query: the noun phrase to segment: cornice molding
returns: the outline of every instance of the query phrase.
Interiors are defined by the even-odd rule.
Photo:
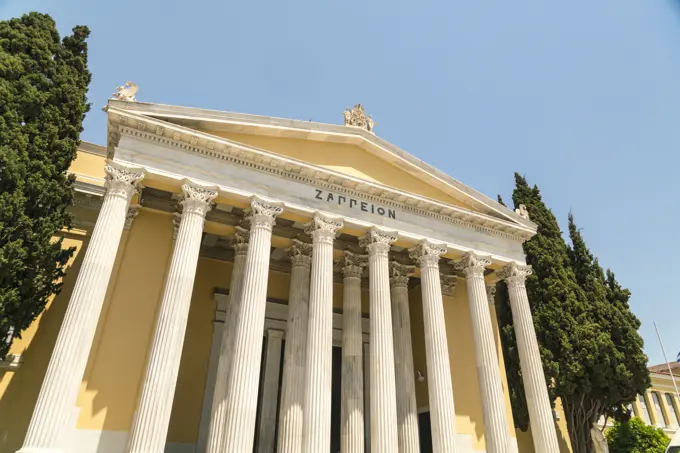
[[[109,128],[119,136],[125,136],[176,148],[188,153],[218,159],[249,168],[331,191],[372,201],[388,207],[399,209],[423,216],[429,217],[494,236],[498,236],[517,241],[524,242],[536,233],[530,228],[455,206],[449,205],[382,185],[346,175],[222,138],[149,117],[139,115],[109,107]],[[109,146],[110,159],[115,146]]]

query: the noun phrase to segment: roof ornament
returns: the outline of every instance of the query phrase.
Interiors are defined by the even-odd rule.
[[[374,134],[374,128],[377,123],[375,123],[371,115],[366,115],[364,107],[360,104],[356,104],[351,111],[348,106],[343,113],[345,126],[359,127],[368,131]]]
[[[119,100],[131,102],[136,102],[136,95],[139,88],[137,84],[128,80],[123,86],[118,86],[116,93],[113,93],[113,98]]]
[[[526,205],[522,204],[520,204],[518,209],[515,209],[516,214],[520,215],[519,216],[528,220],[530,220],[528,211]]]

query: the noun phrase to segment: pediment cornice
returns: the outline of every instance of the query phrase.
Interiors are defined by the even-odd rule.
[[[316,187],[366,199],[386,206],[407,211],[496,236],[500,236],[522,242],[535,235],[535,230],[523,225],[434,200],[377,183],[354,177],[227,139],[158,119],[116,108],[111,105],[107,109],[109,120],[108,158],[112,158],[121,135],[180,149],[185,152],[199,156],[219,159],[260,171],[272,174]]]

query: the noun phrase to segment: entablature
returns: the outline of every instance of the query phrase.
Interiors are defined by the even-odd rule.
[[[348,197],[358,197],[378,204],[386,210],[391,208],[410,212],[417,215],[432,218],[486,234],[522,242],[535,235],[535,230],[527,226],[399,190],[270,152],[153,118],[110,107],[108,111],[109,117],[109,158],[113,158],[122,136],[177,149],[190,155],[217,159],[257,171],[305,184]]]

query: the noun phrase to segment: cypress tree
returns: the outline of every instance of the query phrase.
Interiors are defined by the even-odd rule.
[[[643,341],[637,331],[640,325],[639,321],[630,310],[628,304],[630,293],[619,285],[611,271],[605,273],[588,248],[570,213],[569,218],[569,230],[572,246],[569,251],[573,269],[582,292],[586,316],[584,322],[590,322],[595,344],[589,348],[590,352],[584,359],[586,366],[585,372],[578,378],[570,396],[564,399],[564,408],[574,452],[591,452],[587,447],[592,444],[589,430],[601,415],[611,416],[618,421],[624,421],[630,416],[627,406],[634,401],[638,393],[643,393],[650,384],[649,374],[643,349]]]
[[[89,108],[86,95],[91,76],[87,68],[87,46],[88,28],[83,26],[73,28],[72,34],[61,39],[52,18],[45,14],[31,13],[22,17],[0,22],[0,339],[19,335],[41,312],[52,295],[59,291],[67,262],[74,250],[62,249],[62,240],[54,237],[61,230],[70,228],[72,219],[68,209],[73,203],[72,178],[66,173],[76,154],[83,119]],[[4,357],[9,349],[9,342],[0,341],[0,357]]]

